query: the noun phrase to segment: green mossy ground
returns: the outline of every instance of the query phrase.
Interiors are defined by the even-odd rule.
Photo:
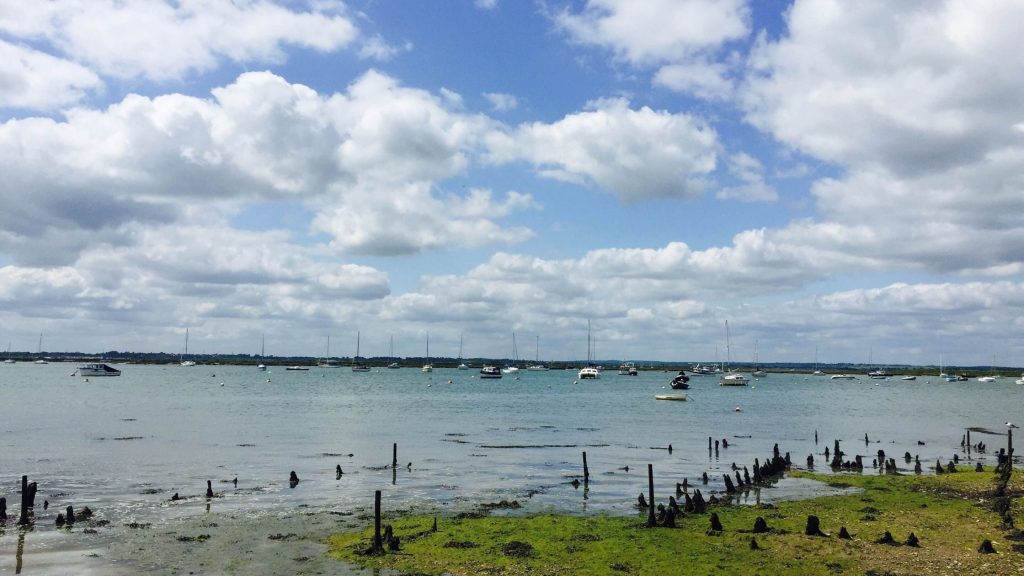
[[[402,543],[402,550],[375,557],[362,554],[370,545],[373,530],[333,535],[328,541],[334,558],[368,567],[389,568],[405,573],[466,575],[485,574],[589,575],[606,574],[786,574],[1024,574],[1024,555],[1012,547],[1024,543],[1010,538],[1017,530],[1006,527],[991,506],[995,475],[990,467],[983,472],[966,471],[938,476],[849,475],[827,476],[795,472],[790,475],[812,478],[835,485],[839,483],[858,489],[843,495],[780,503],[769,507],[715,506],[725,532],[709,536],[709,515],[687,515],[676,528],[643,528],[645,515],[630,517],[544,515],[438,519],[438,531],[431,532],[433,517],[409,516],[388,520]],[[817,515],[828,538],[803,535],[808,515]],[[510,542],[527,543],[532,551],[527,555],[509,555],[504,551]],[[1024,489],[1024,473],[1016,471],[1009,487],[1015,497]],[[754,535],[750,532],[758,515],[766,520],[771,532]],[[1016,497],[1010,512],[1024,525],[1024,507]],[[984,539],[993,541],[997,554],[980,554],[977,549]],[[900,545],[874,543],[888,530]],[[911,531],[920,539],[920,548],[903,545]],[[850,541],[835,537],[843,525],[854,536]],[[760,550],[751,550],[751,537],[756,537]]]

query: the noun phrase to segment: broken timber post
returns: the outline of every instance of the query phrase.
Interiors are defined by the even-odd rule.
[[[649,487],[649,502],[647,527],[656,527],[655,512],[654,488],[653,469],[653,464],[648,464]]]

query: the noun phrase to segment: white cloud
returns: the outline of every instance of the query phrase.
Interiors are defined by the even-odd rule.
[[[588,0],[585,8],[578,14],[565,11],[556,15],[556,23],[575,40],[581,43],[602,46],[613,50],[617,56],[635,64],[645,64],[678,61],[689,55],[719,46],[729,41],[746,37],[749,32],[749,9],[743,0],[710,1],[706,0],[653,0],[642,2],[631,0]]]
[[[1024,63],[1010,55],[1020,51],[1020,36],[1013,23],[1024,18],[1024,8],[1018,2],[990,2],[983,6],[951,0],[927,8],[881,2],[796,2],[787,14],[788,33],[776,41],[761,40],[752,55],[752,74],[742,90],[748,120],[786,144],[842,168],[840,175],[817,182],[812,189],[823,217],[832,222],[816,226],[795,224],[772,235],[777,239],[794,238],[809,245],[844,253],[847,259],[874,267],[909,268],[932,272],[995,275],[1017,273],[1024,232],[1024,222],[1015,216],[1024,212],[1024,181],[1016,168],[1024,157],[1024,142],[1013,127],[1024,114],[1024,104],[1017,96],[1024,91]]]
[[[573,40],[584,45],[594,45],[611,50],[618,59],[637,67],[657,67],[653,80],[654,84],[709,100],[731,99],[733,88],[734,62],[716,57],[728,43],[747,38],[750,32],[750,10],[745,0],[658,0],[639,2],[632,0],[588,0],[581,12],[562,11],[554,16],[555,24]]]
[[[380,36],[379,35],[364,39],[358,53],[359,57],[365,59],[372,59],[378,61],[388,61],[394,58],[401,53],[412,50],[412,44],[407,42],[400,46],[396,46],[389,43]]]
[[[358,31],[340,2],[317,2],[307,11],[294,10],[267,0],[253,0],[242,2],[223,2],[215,0],[188,0],[173,3],[162,0],[136,0],[128,3],[111,0],[57,0],[46,2],[23,2],[4,0],[0,5],[0,32],[25,41],[48,43],[50,49],[103,75],[121,78],[141,77],[160,81],[181,79],[189,73],[209,71],[225,59],[236,62],[281,62],[285,57],[284,46],[289,45],[327,52],[345,47],[356,39]]]
[[[492,10],[496,8],[498,4],[498,0],[474,0],[474,3],[478,8],[486,10]]]
[[[533,206],[529,195],[513,194],[493,202],[489,194],[438,195],[436,184],[465,170],[484,135],[494,127],[488,119],[448,110],[443,99],[421,90],[406,88],[381,73],[370,72],[353,82],[346,93],[322,95],[269,73],[246,73],[229,85],[213,90],[213,100],[171,94],[152,99],[132,95],[104,110],[73,109],[62,122],[35,118],[0,123],[0,163],[9,167],[0,200],[11,208],[0,212],[0,248],[22,263],[69,263],[90,244],[130,242],[132,222],[157,224],[192,218],[191,210],[229,214],[243,201],[293,199],[319,211],[313,229],[336,234],[334,247],[376,254],[417,252],[464,242],[476,247],[489,242],[518,242],[533,235],[527,228],[504,229],[495,219]],[[483,206],[474,212],[459,214],[466,205]]]
[[[48,110],[76,102],[90,92],[99,90],[104,86],[98,76],[88,69],[71,61],[60,59],[33,49],[0,40],[0,108],[7,107]]]
[[[570,115],[552,124],[535,123],[522,125],[507,134],[492,134],[488,142],[492,160],[499,163],[523,160],[533,163],[541,175],[566,181],[596,184],[626,202],[654,198],[691,198],[700,194],[705,186],[704,180],[716,167],[717,137],[713,129],[702,121],[686,114],[673,114],[644,107],[633,111],[624,99],[598,102],[593,110]]]
[[[502,93],[484,93],[483,95],[490,103],[494,111],[502,112],[516,109],[519,104],[518,100],[514,95]]]
[[[929,5],[928,11],[912,4],[894,5],[888,2],[796,2],[788,13],[788,34],[775,42],[762,40],[752,55],[753,74],[743,92],[749,120],[784,142],[814,156],[843,165],[879,166],[897,175],[912,174],[978,161],[989,151],[1021,143],[1011,126],[1024,116],[1024,103],[1017,97],[1024,89],[1024,63],[1011,56],[1019,51],[1020,37],[1016,23],[1024,17],[1024,5],[1012,0],[979,4],[951,0]]]
[[[731,155],[728,159],[728,168],[730,173],[743,184],[732,186],[721,189],[715,195],[720,199],[734,199],[746,202],[775,202],[778,198],[777,192],[764,181],[764,168],[760,161],[746,153],[741,152]]]
[[[652,83],[680,92],[690,93],[705,100],[725,100],[732,97],[734,89],[727,66],[721,63],[700,61],[691,63],[665,65],[656,72]]]

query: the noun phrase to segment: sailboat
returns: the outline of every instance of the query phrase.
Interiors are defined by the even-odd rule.
[[[578,378],[582,380],[585,379],[600,379],[600,370],[593,366],[591,334],[591,325],[588,319],[588,337],[587,344],[588,348],[587,357],[587,366],[581,369],[578,374]]]
[[[751,375],[755,378],[762,378],[767,376],[767,372],[759,368],[758,363],[758,341],[759,340],[755,339],[754,355],[753,370]]]
[[[261,335],[261,349],[260,362],[257,368],[260,371],[266,371],[267,367],[264,362],[265,352],[265,335]]]
[[[818,356],[818,348],[816,345],[815,350],[815,369],[813,373],[811,374],[818,376],[822,376],[825,374],[819,369]]]
[[[188,358],[188,350],[189,330],[190,329],[186,328],[186,332],[184,346],[184,352],[181,357],[180,366],[187,367],[192,367],[196,365],[196,362]]]
[[[539,361],[539,334],[536,338],[535,364],[527,367],[527,371],[547,371],[550,369],[545,365],[541,364]]]
[[[391,336],[390,339],[389,354],[389,358],[393,361],[386,368],[393,369],[397,369],[401,367],[398,362],[394,361],[394,353],[393,336]]]
[[[317,362],[318,367],[325,368],[340,368],[341,366],[331,358],[330,353],[330,335],[327,336],[326,353],[324,358]]]
[[[369,366],[360,362],[360,334],[357,330],[357,348],[356,353],[353,359],[353,363],[350,369],[354,372],[369,372],[370,368]]]
[[[730,369],[731,357],[731,347],[728,322],[725,322],[727,345],[727,351],[725,369],[727,373],[720,378],[720,386],[747,386],[748,380],[745,376]]]
[[[11,344],[9,341],[5,355],[6,357],[3,363],[8,364],[13,364],[16,362],[10,356],[10,352]]]
[[[429,333],[427,333],[426,338],[426,357],[427,361],[421,369],[422,372],[433,372],[433,366],[430,361],[429,346]]]
[[[516,362],[518,361],[517,354],[517,349],[515,331],[512,334],[513,347],[512,362],[505,368],[501,371],[505,374],[515,374],[519,372],[519,368],[515,366]]]
[[[463,356],[463,336],[461,333],[460,336],[459,362],[457,368],[459,370],[468,370],[469,366],[462,361]]]

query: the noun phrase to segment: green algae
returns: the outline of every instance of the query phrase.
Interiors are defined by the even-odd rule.
[[[725,529],[719,534],[708,534],[709,515],[690,515],[678,520],[678,528],[644,528],[644,514],[631,517],[553,515],[510,515],[438,519],[438,530],[432,531],[433,516],[403,516],[389,521],[402,544],[400,551],[378,556],[365,556],[372,530],[336,534],[328,539],[332,558],[372,568],[390,568],[403,573],[468,575],[475,574],[595,575],[600,574],[792,574],[1007,574],[1024,572],[1024,554],[1014,550],[1016,531],[1005,524],[993,507],[994,472],[989,468],[982,472],[966,471],[938,476],[861,475],[825,476],[796,471],[790,475],[828,482],[839,481],[855,489],[843,494],[755,507],[722,505],[714,507]],[[808,514],[817,516],[826,536],[804,536]],[[1010,493],[1017,496],[1024,487],[1024,473],[1015,472],[1010,484]],[[976,550],[984,539],[993,541],[998,554],[981,554]],[[758,516],[765,520],[770,531],[753,535],[751,531]],[[875,544],[887,530],[895,539],[896,545]],[[854,536],[850,541],[836,538],[841,526]],[[919,548],[904,544],[912,531],[919,540]],[[515,549],[529,553],[508,554],[510,542]],[[1012,502],[1011,514],[1021,508],[1018,501]],[[757,550],[750,544],[756,538]]]

